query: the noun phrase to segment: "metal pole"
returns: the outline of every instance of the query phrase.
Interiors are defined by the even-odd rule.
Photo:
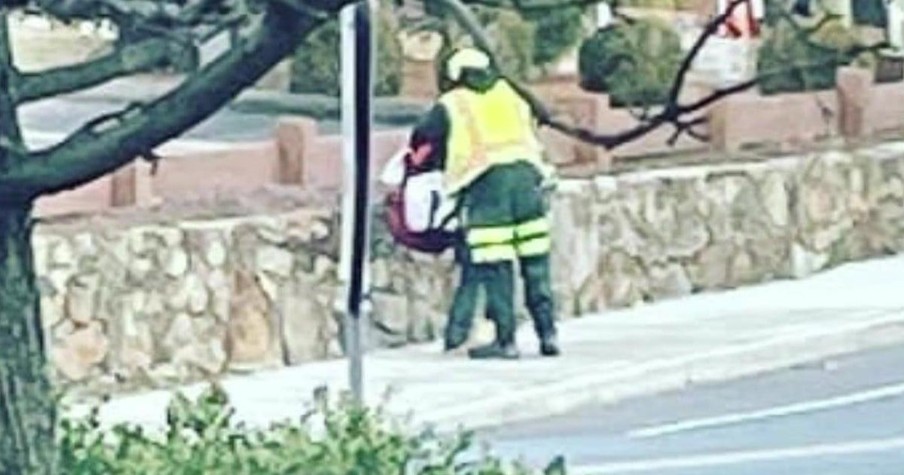
[[[370,183],[370,144],[373,61],[373,34],[371,26],[370,6],[368,2],[359,2],[343,8],[340,14],[342,37],[342,108],[344,177],[342,247],[340,267],[340,277],[345,285],[343,304],[345,319],[346,350],[349,357],[349,377],[352,394],[358,404],[363,402],[363,332],[366,326],[362,324],[366,317],[369,281],[370,205],[369,201]]]

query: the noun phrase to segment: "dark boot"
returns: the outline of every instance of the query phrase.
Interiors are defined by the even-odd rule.
[[[459,349],[462,345],[466,343],[468,339],[468,335],[463,333],[453,332],[447,332],[444,343],[444,351],[449,352]]]
[[[463,299],[457,297],[466,293],[458,290],[450,313],[450,317],[444,332],[444,348],[447,352],[457,349],[467,342],[470,334],[471,326],[471,315],[467,312],[473,312],[475,306],[467,304],[463,305]]]
[[[471,349],[468,353],[471,359],[518,359],[520,355],[517,348],[514,343],[504,344],[498,342],[494,342],[490,344]]]
[[[534,323],[534,327],[540,341],[540,354],[549,357],[559,356],[561,352],[556,337],[555,312],[554,299],[551,286],[551,279],[548,255],[521,258],[522,274],[525,284],[527,305]]]
[[[497,347],[506,346],[514,347],[516,328],[516,321],[514,313],[514,271],[512,262],[497,262],[495,263],[477,264],[474,268],[478,274],[481,283],[486,291],[487,317],[495,324],[496,330],[495,342],[511,342],[506,345],[496,345]],[[482,354],[485,350],[477,353]]]
[[[555,357],[560,355],[561,351],[558,344],[556,336],[547,336],[545,337],[541,337],[540,348],[540,354],[545,357]]]

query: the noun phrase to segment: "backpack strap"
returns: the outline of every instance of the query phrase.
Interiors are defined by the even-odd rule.
[[[454,219],[459,216],[462,211],[463,207],[463,199],[459,198],[455,202],[455,206],[451,212],[446,216],[440,224],[438,229],[445,230],[446,226]]]

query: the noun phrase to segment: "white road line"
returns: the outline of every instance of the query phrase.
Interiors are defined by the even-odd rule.
[[[729,414],[715,417],[690,420],[634,430],[628,433],[628,437],[637,439],[650,438],[684,432],[758,421],[773,418],[789,416],[832,409],[901,396],[904,395],[904,382],[828,399],[809,401],[750,412]]]
[[[575,466],[568,471],[576,475],[598,475],[655,472],[670,470],[715,467],[760,462],[771,462],[829,456],[855,455],[886,452],[904,449],[904,437],[877,440],[865,440],[834,444],[815,445],[778,449],[728,452],[716,454],[632,461],[595,465]]]

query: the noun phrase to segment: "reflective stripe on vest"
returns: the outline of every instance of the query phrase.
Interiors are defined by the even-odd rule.
[[[446,188],[448,193],[455,193],[472,182],[491,166],[522,160],[528,160],[539,164],[541,159],[541,148],[533,128],[531,111],[528,105],[506,81],[500,80],[490,90],[483,94],[464,89],[455,90],[444,95],[439,101],[445,106],[450,119],[450,128],[448,140],[446,170]]]

